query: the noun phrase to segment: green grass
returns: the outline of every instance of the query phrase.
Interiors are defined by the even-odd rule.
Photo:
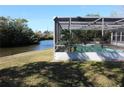
[[[44,87],[44,86],[55,87],[69,87],[73,86],[86,87],[92,86],[103,87],[124,86],[124,63],[122,62],[49,62],[51,61],[53,57],[53,53],[52,49],[47,49],[49,50],[40,51],[28,52],[15,55],[11,56],[5,57],[0,58],[0,86],[25,86]]]
[[[0,57],[0,69],[2,69],[15,66],[22,66],[22,65],[36,62],[41,61],[51,61],[53,58],[53,53],[52,49],[46,49],[48,50],[40,51],[36,51],[26,52],[14,55],[10,56]]]

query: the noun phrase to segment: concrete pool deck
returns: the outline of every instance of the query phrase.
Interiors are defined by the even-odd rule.
[[[55,52],[54,55],[54,60],[57,61],[124,61],[124,52],[87,52],[81,53],[73,52],[69,53],[65,52]]]

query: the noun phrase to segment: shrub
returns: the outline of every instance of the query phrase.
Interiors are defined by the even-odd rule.
[[[17,18],[19,19],[14,19],[2,17],[0,17],[0,47],[5,47],[18,46],[31,44],[36,43],[40,42],[39,41],[38,37],[34,34],[33,30],[27,26],[27,22],[29,22],[25,19],[23,19]]]

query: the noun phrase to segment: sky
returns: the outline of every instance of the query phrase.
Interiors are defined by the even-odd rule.
[[[28,20],[28,26],[34,30],[34,31],[38,30],[43,31],[47,30],[52,31],[54,31],[54,22],[53,20],[55,16],[75,16],[73,17],[80,16],[86,16],[88,14],[99,14],[101,16],[106,17],[112,15],[110,14],[114,14],[114,15],[118,13],[119,14],[121,14],[121,11],[124,11],[124,7],[122,6],[109,6],[91,5],[87,6],[81,5],[83,6],[73,5],[74,6],[70,5],[50,5],[52,6],[48,5],[47,6],[45,5],[36,5],[28,6],[30,5],[12,6],[13,5],[7,6],[2,6],[1,4],[0,9],[0,16],[6,16],[4,17],[10,16],[12,18],[24,18]]]

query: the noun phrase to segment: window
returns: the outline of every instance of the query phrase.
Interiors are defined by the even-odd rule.
[[[122,35],[122,41],[124,41],[124,35]]]
[[[121,35],[120,37],[121,33],[122,32],[113,32],[113,41],[116,41],[116,37],[118,42],[119,40],[120,42]],[[123,36],[123,42],[124,40],[124,35],[121,36]],[[124,34],[124,32],[122,33]]]
[[[115,32],[113,32],[113,36],[115,36]]]
[[[116,32],[113,32],[113,41],[116,41],[116,35],[117,35]],[[117,40],[119,40],[119,37],[117,36]]]
[[[113,41],[115,41],[115,35],[113,35]]]
[[[122,32],[122,35],[124,35],[124,32]]]
[[[117,32],[117,35],[120,36],[120,32]]]
[[[122,41],[124,41],[124,32],[122,32]]]
[[[120,35],[117,35],[117,41],[120,41]]]

